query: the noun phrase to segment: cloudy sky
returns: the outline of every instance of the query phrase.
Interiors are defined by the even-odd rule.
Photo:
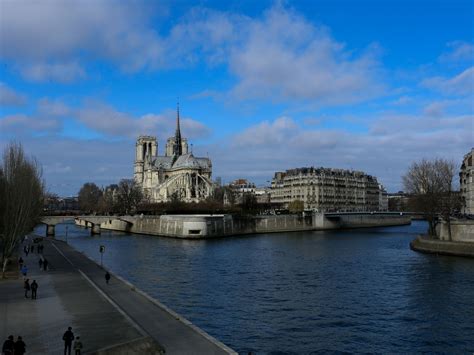
[[[473,122],[474,112],[474,6],[472,0],[418,1],[401,0],[239,1],[172,1],[44,0],[40,1],[0,0],[0,149],[13,140],[21,142],[26,151],[41,161],[48,190],[63,196],[76,194],[83,183],[91,181],[103,186],[132,176],[135,140],[139,134],[157,135],[161,154],[165,139],[173,133],[177,98],[183,118],[182,133],[193,145],[194,154],[212,158],[214,178],[220,176],[226,182],[242,176],[264,186],[276,171],[305,166],[320,166],[361,170],[378,177],[390,192],[402,190],[401,177],[411,162],[424,158],[443,157],[459,163],[474,144]]]

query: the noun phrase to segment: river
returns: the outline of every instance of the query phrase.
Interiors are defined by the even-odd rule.
[[[100,236],[91,237],[88,230],[68,224],[68,242],[78,250],[100,262],[99,245],[105,245],[104,265],[108,268],[159,300],[238,352],[262,354],[297,354],[338,352],[365,353],[418,353],[423,352],[474,353],[474,259],[420,254],[409,250],[409,243],[417,234],[426,232],[426,222],[415,221],[409,226],[336,231],[266,234],[211,240],[191,241],[104,231]],[[57,239],[65,239],[65,225],[57,225],[56,230]],[[40,225],[35,232],[44,235],[45,227]]]

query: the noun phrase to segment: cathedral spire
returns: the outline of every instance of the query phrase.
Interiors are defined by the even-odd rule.
[[[175,135],[174,154],[175,156],[179,156],[182,155],[182,142],[180,128],[180,123],[179,106],[179,102],[178,100],[177,106],[177,110],[176,129]]]

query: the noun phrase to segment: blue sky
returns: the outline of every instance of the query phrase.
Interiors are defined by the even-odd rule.
[[[12,140],[20,141],[42,164],[48,190],[63,195],[75,195],[84,182],[91,181],[103,186],[133,175],[134,141],[139,134],[157,135],[162,153],[165,139],[174,131],[175,106],[179,97],[183,124],[182,134],[193,143],[195,155],[207,155],[213,160],[213,175],[222,177],[225,182],[242,177],[263,185],[278,171],[303,166],[322,166],[361,170],[376,176],[391,191],[402,189],[401,177],[412,162],[423,158],[442,157],[459,163],[473,145],[474,47],[474,10],[472,1],[161,1],[69,1],[65,0],[25,1],[0,1],[0,149]]]

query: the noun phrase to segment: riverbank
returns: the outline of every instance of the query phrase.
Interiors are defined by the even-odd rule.
[[[427,236],[420,236],[414,240],[410,244],[410,248],[415,251],[426,253],[448,255],[456,256],[469,257],[474,258],[474,243],[466,242],[450,241],[434,239],[430,238]]]
[[[397,226],[410,224],[412,220],[409,216],[397,213],[336,213],[332,214],[316,213],[309,213],[300,215],[239,216],[235,215],[173,215],[151,216],[81,216],[74,219],[77,225],[91,228],[91,233],[95,234],[100,233],[100,229],[118,231],[139,234],[144,234],[187,239],[199,239],[216,238],[255,234],[260,234],[305,231],[314,231],[378,227]]]
[[[49,262],[51,268],[47,271],[41,271],[38,264],[39,254],[30,253],[24,260],[29,269],[28,279],[36,280],[39,285],[37,301],[24,297],[23,279],[0,281],[0,336],[4,339],[10,334],[22,336],[27,345],[27,353],[60,354],[63,350],[62,334],[71,325],[76,336],[80,336],[84,346],[84,353],[105,354],[159,353],[228,354],[233,351],[198,328],[182,317],[168,309],[127,282],[112,275],[110,284],[106,284],[104,278],[105,271],[93,261],[63,242],[51,239],[44,239],[44,256]]]

